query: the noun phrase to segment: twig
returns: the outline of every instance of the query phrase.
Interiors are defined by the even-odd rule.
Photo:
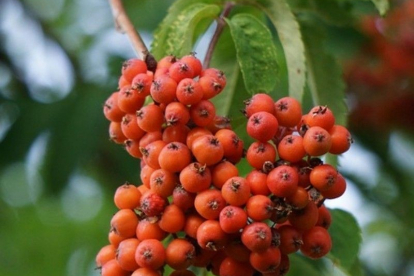
[[[215,32],[211,40],[204,60],[204,65],[203,63],[204,68],[208,68],[216,45],[221,34],[226,24],[225,20],[223,19],[228,16],[235,4],[232,2],[227,2],[220,16],[217,21],[217,24]]]
[[[130,19],[127,14],[122,3],[122,0],[109,0],[115,22],[116,29],[120,32],[125,33],[128,37],[138,57],[146,62],[150,70],[154,67],[154,61],[156,66],[156,62],[153,56],[149,52],[139,33],[136,30]]]

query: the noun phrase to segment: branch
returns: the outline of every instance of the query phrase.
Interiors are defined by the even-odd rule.
[[[206,55],[204,61],[204,65],[203,63],[204,68],[208,68],[216,45],[221,34],[226,24],[224,18],[226,18],[229,14],[231,10],[234,6],[235,4],[232,2],[227,2],[220,16],[217,21],[217,24],[215,32],[208,47]]]
[[[137,56],[146,62],[150,70],[156,66],[156,62],[153,56],[149,52],[139,33],[137,31],[132,23],[125,10],[122,3],[122,0],[109,0],[115,22],[116,29],[120,32],[125,33],[128,37]]]

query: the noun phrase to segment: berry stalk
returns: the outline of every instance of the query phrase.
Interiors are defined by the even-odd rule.
[[[207,51],[204,61],[203,66],[205,68],[209,68],[210,63],[215,47],[222,32],[226,24],[224,18],[226,18],[230,13],[235,4],[232,2],[227,2],[220,16],[217,21],[217,24],[216,29],[213,35],[208,48]]]
[[[146,62],[148,67],[151,71],[155,70],[156,66],[156,61],[154,57],[150,54],[142,38],[139,33],[135,28],[127,14],[122,3],[122,0],[109,0],[117,31],[124,33],[128,36],[130,42],[138,57]]]

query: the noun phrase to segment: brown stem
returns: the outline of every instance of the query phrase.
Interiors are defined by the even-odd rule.
[[[234,6],[235,4],[232,2],[226,2],[226,4],[220,16],[217,20],[217,24],[215,32],[211,40],[204,60],[204,65],[203,63],[204,68],[208,68],[216,45],[221,34],[226,24],[224,18],[226,18],[229,14],[231,10]]]
[[[116,29],[120,32],[125,33],[128,37],[137,56],[146,62],[150,70],[154,67],[154,61],[156,66],[156,62],[152,55],[149,52],[147,48],[140,35],[135,28],[127,14],[122,3],[122,0],[109,0],[115,22]]]

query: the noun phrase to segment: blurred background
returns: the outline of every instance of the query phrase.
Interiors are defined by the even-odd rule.
[[[135,56],[126,37],[115,30],[108,1],[53,0],[1,0],[0,5],[0,276],[29,275],[56,276],[100,275],[95,269],[94,259],[98,250],[106,244],[110,218],[116,210],[112,200],[115,189],[127,180],[139,185],[139,162],[130,157],[121,147],[109,141],[108,124],[102,113],[103,102],[116,89],[122,61]],[[347,102],[349,106],[349,126],[355,141],[350,151],[339,158],[340,169],[348,179],[348,189],[342,198],[329,203],[328,207],[345,209],[355,215],[364,232],[360,255],[366,276],[414,275],[414,34],[414,1],[392,1],[392,8],[385,18],[377,17],[368,2],[352,6],[356,14],[369,14],[344,24],[330,26],[327,47],[343,64],[344,77],[347,83]],[[123,1],[129,15],[149,46],[153,31],[165,15],[172,1],[164,0]]]

